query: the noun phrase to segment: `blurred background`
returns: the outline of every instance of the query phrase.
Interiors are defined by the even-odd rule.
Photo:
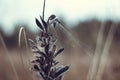
[[[104,25],[103,36],[102,34],[103,39],[101,53],[98,54],[101,54],[104,49],[104,44],[106,43],[107,37],[109,34],[110,29],[111,31],[111,27],[115,27],[115,29],[113,35],[112,41],[109,47],[109,58],[107,58],[107,61],[104,72],[102,76],[102,80],[120,80],[120,26],[120,0],[66,0],[46,0],[45,19],[46,20],[51,14],[55,14],[64,26],[65,27],[60,27],[62,26],[56,28],[58,39],[57,43],[58,47],[64,47],[65,49],[64,54],[59,56],[58,59],[61,63],[62,64],[69,64],[71,65],[70,69],[65,75],[65,80],[87,80],[88,73],[94,57],[95,52],[97,45],[98,34],[102,24],[103,27]],[[27,39],[31,38],[31,39],[35,40],[36,36],[40,34],[40,30],[37,26],[35,22],[35,17],[38,18],[42,13],[43,0],[0,0],[0,80],[33,80],[33,74],[29,69],[31,66],[30,62],[32,57],[32,53],[28,44],[26,49],[25,40],[23,35],[22,33],[21,43],[21,47],[18,47],[18,38],[20,27],[24,27],[26,33]]]

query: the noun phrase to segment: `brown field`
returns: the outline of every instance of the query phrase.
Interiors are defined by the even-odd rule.
[[[64,80],[120,80],[120,24],[109,21],[104,24],[105,29],[104,29],[102,37],[103,37],[103,40],[101,44],[101,47],[97,45],[97,41],[101,23],[99,21],[93,20],[92,21],[84,23],[79,24],[77,27],[71,29],[71,32],[59,32],[58,35],[59,36],[58,41],[58,47],[59,47],[63,46],[65,49],[64,53],[58,57],[57,58],[61,63],[59,64],[70,65],[70,67],[69,71],[65,73]],[[18,44],[18,38],[16,38],[18,34],[18,32],[17,30],[15,35],[14,33],[14,37],[8,38],[0,32],[0,33],[2,36],[0,39],[0,80],[33,80],[33,77],[35,80],[39,80],[36,78],[38,77],[37,74],[33,73],[30,69],[32,66],[33,65],[29,62],[33,59],[32,53],[29,48],[30,47],[26,48],[25,45],[24,40],[23,38],[21,43],[22,45],[19,49]],[[109,33],[111,29],[111,27],[115,27],[117,25],[114,32]],[[27,34],[30,33],[26,31],[27,35],[31,38],[31,36],[34,38],[33,34]],[[93,66],[93,60],[97,62]],[[108,36],[110,33],[110,38],[108,38]],[[93,68],[93,70],[92,72],[91,65]],[[97,48],[98,46],[98,50],[96,50]],[[112,26],[110,25],[115,24]],[[100,37],[99,41],[101,39]],[[92,77],[94,78],[89,78]],[[3,41],[2,39],[3,37]],[[106,48],[105,46],[106,44]],[[93,73],[93,77],[92,75]]]

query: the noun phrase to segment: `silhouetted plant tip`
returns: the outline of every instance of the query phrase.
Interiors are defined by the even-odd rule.
[[[35,19],[37,25],[40,29],[41,31],[41,35],[36,38],[36,42],[32,41],[34,40],[29,39],[30,44],[31,48],[32,49],[35,56],[35,60],[32,61],[33,65],[32,69],[33,71],[37,71],[42,79],[45,80],[62,80],[63,76],[63,75],[69,68],[69,66],[57,66],[59,67],[55,66],[60,62],[58,61],[56,61],[55,58],[56,57],[65,50],[63,49],[65,48],[63,48],[57,50],[57,48],[55,44],[56,42],[56,37],[52,34],[54,33],[51,33],[49,29],[52,27],[55,28],[57,23],[60,23],[58,19],[57,19],[55,15],[52,14],[48,19],[46,22],[44,19],[45,4],[45,0],[44,1],[43,12],[43,16],[41,17],[40,15],[40,20],[36,18]]]
[[[44,30],[43,26],[42,25],[36,17],[36,23],[38,27],[42,30]]]

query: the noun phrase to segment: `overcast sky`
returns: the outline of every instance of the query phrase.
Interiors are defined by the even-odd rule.
[[[112,19],[116,21],[120,20],[120,0],[45,0],[47,1],[46,6],[45,16],[46,18],[52,14],[56,14],[57,17],[58,15],[58,19],[61,16],[63,16],[65,21],[70,23],[72,23],[67,25],[69,25],[73,24],[74,25],[76,21],[80,20],[82,21],[91,17],[95,17],[102,20],[107,19]],[[36,27],[34,19],[35,17],[39,17],[39,16],[42,12],[42,10],[43,0],[0,0],[0,25],[4,26],[1,28],[5,30],[5,31],[9,31],[9,32],[13,30],[13,26],[19,22],[23,23],[28,24],[33,27],[32,28],[32,29],[36,29]]]

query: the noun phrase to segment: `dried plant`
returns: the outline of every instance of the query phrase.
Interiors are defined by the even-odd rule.
[[[41,34],[40,36],[36,38],[36,42],[32,41],[34,40],[29,39],[30,44],[34,54],[35,54],[36,59],[32,61],[33,65],[32,71],[33,70],[39,73],[39,74],[42,78],[44,80],[62,80],[64,72],[66,72],[69,68],[69,66],[57,66],[57,65],[59,62],[55,60],[55,56],[56,57],[65,50],[63,49],[65,48],[62,48],[58,50],[57,49],[56,44],[55,44],[57,39],[56,38],[50,30],[51,27],[55,28],[57,23],[59,24],[60,23],[56,17],[55,15],[51,15],[46,22],[44,19],[45,4],[45,0],[44,1],[43,12],[43,16],[40,16],[40,20],[42,21],[40,21],[36,18],[35,20],[37,25],[40,29],[41,30]]]

